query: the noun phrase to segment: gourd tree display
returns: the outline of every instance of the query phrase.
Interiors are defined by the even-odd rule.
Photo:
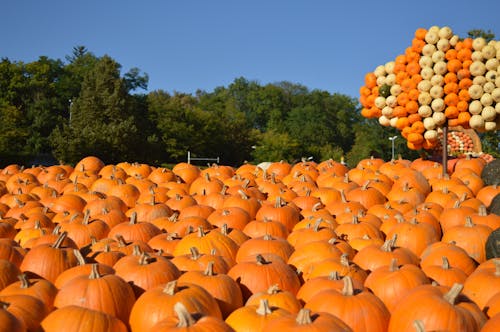
[[[428,29],[420,28],[416,30],[410,46],[393,60],[376,67],[374,71],[366,74],[364,84],[360,89],[360,102],[363,106],[361,113],[365,118],[376,118],[381,125],[394,127],[400,131],[410,150],[443,150],[443,165],[450,151],[448,144],[449,135],[448,128],[462,133],[467,129],[469,138],[478,132],[494,131],[500,129],[500,42],[493,40],[487,42],[483,37],[461,39],[448,27],[433,26]],[[478,145],[469,147],[470,141],[466,139],[459,148],[465,153],[479,153]],[[456,134],[453,138],[459,138],[464,134]]]

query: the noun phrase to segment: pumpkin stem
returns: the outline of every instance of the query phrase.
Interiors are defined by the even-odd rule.
[[[297,324],[300,325],[305,325],[312,324],[311,313],[310,309],[302,308],[298,313],[296,319]]]
[[[227,223],[224,223],[221,228],[221,233],[227,236],[229,233],[228,227]]]
[[[205,270],[204,273],[205,276],[213,276],[215,275],[214,268],[215,262],[213,261],[209,261]]]
[[[144,252],[140,255],[139,260],[139,265],[148,265],[149,263],[149,261],[151,257],[145,252]]]
[[[196,260],[200,258],[201,256],[201,255],[198,249],[196,248],[198,247],[190,247],[190,251],[191,257],[189,257],[193,260]]]
[[[21,289],[25,289],[29,288],[32,284],[29,279],[26,273],[22,273],[18,275],[18,279],[20,280],[20,287]]]
[[[313,211],[311,212],[316,212],[321,208],[322,204],[321,202],[318,202],[313,205],[311,210]]]
[[[446,256],[443,256],[442,259],[442,268],[446,270],[450,269],[450,266],[449,261]]]
[[[131,215],[130,218],[130,222],[128,223],[132,225],[137,224],[137,212],[134,211]]]
[[[168,295],[174,295],[176,291],[177,287],[177,280],[173,280],[173,281],[168,282],[165,287],[164,286],[163,292]]]
[[[497,277],[500,277],[500,259],[494,259],[493,262],[495,266],[495,271],[494,275]]]
[[[135,256],[141,256],[143,253],[139,245],[138,244],[134,244],[132,248],[132,255]]]
[[[389,271],[392,272],[399,270],[399,268],[397,262],[397,258],[392,258],[389,266]]]
[[[332,271],[328,276],[328,280],[339,280],[341,279],[338,271]]]
[[[460,293],[464,287],[463,284],[457,283],[455,283],[448,292],[444,295],[444,299],[448,301],[450,304],[454,305],[457,298]]]
[[[99,274],[98,268],[99,264],[97,263],[93,263],[91,266],[91,272],[89,276],[89,279],[97,279],[101,277],[100,272]]]
[[[425,328],[424,323],[420,320],[414,320],[413,322],[413,326],[416,332],[425,332]]]
[[[78,249],[74,249],[73,252],[77,260],[78,265],[82,266],[86,264],[85,259],[81,253]]]
[[[465,223],[465,227],[474,227],[475,225],[472,220],[471,216],[466,216],[465,219],[466,219]]]
[[[278,284],[274,284],[270,286],[267,291],[267,294],[272,295],[279,293],[281,291],[279,286]]]
[[[345,296],[350,296],[354,295],[354,290],[352,278],[349,276],[344,276],[342,280],[343,280],[344,286],[343,284],[342,294]]]
[[[347,253],[343,253],[340,257],[340,262],[342,266],[348,267],[350,266],[349,262],[348,255]]]
[[[182,328],[186,328],[191,326],[195,324],[196,322],[192,315],[189,313],[187,309],[182,302],[178,302],[174,305],[173,309],[177,316],[179,321],[178,320],[177,327]]]
[[[86,211],[85,211],[83,219],[82,224],[87,225],[89,224],[90,218],[90,209],[86,209]]]
[[[269,305],[269,303],[267,299],[261,299],[259,305],[259,306],[256,311],[257,314],[261,316],[265,316],[273,313]]]
[[[67,232],[62,232],[58,237],[52,246],[54,248],[59,249],[63,242],[66,238],[67,236]]]
[[[269,263],[269,262],[265,260],[265,259],[261,254],[257,254],[256,259],[258,265],[264,265]]]

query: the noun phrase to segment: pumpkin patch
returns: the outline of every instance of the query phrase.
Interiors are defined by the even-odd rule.
[[[94,157],[86,157],[75,167],[38,166],[28,169],[11,165],[0,171],[5,189],[0,199],[3,208],[0,223],[0,289],[1,331],[154,331],[175,328],[223,331],[268,331],[280,327],[340,331],[404,331],[449,330],[478,331],[498,319],[498,301],[500,294],[500,261],[494,241],[500,222],[499,216],[488,209],[498,190],[480,179],[487,160],[470,156],[460,160],[443,176],[439,162],[366,158],[350,169],[336,161],[289,164],[277,163],[267,171],[249,163],[238,167],[211,165],[203,168],[183,163],[169,169],[148,165],[128,164],[106,165]],[[59,180],[68,179],[75,190],[62,190],[49,174],[55,171]],[[122,177],[122,181],[104,183],[107,168]],[[181,198],[189,204],[172,204]],[[244,174],[246,181],[238,181],[238,174]],[[307,190],[303,189],[299,182],[307,183]],[[413,303],[426,303],[417,309]]]

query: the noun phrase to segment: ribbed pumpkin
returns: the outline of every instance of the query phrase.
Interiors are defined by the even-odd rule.
[[[289,291],[295,295],[300,287],[300,281],[296,271],[282,260],[277,257],[271,261],[267,260],[261,255],[257,255],[255,261],[247,261],[238,263],[229,270],[228,275],[239,283],[245,301],[253,294],[264,291],[277,282],[280,289]]]
[[[348,332],[352,330],[347,324],[335,316],[324,312],[318,313],[313,313],[308,309],[301,309],[296,316],[285,316],[274,319],[265,324],[262,330],[263,332],[286,331],[291,331],[298,332],[302,331],[306,332],[319,332],[323,331],[340,332]]]
[[[479,331],[486,320],[485,316],[478,307],[471,303],[464,302],[459,296],[463,287],[461,284],[456,284],[450,288],[449,287],[425,285],[415,288],[398,302],[396,309],[392,313],[388,329],[389,332],[404,331],[413,331],[413,325],[416,320],[420,320],[428,331]]]
[[[130,327],[132,332],[141,331],[147,331],[157,323],[165,318],[170,317],[175,315],[174,307],[175,303],[182,302],[189,312],[198,313],[221,318],[222,316],[219,306],[213,296],[200,286],[190,283],[173,281],[150,289],[143,293],[134,303],[130,315]]]
[[[280,317],[292,315],[289,312],[283,309],[275,307],[271,307],[266,299],[262,299],[259,305],[250,305],[241,307],[232,312],[226,319],[226,323],[230,325],[236,332],[245,332],[262,331],[262,330],[266,323]]]
[[[327,312],[336,316],[346,323],[350,327],[355,331],[386,331],[389,323],[390,314],[383,302],[372,293],[366,290],[354,289],[351,277],[344,277],[344,286],[342,291],[332,290],[325,290],[317,294],[306,303],[304,307],[316,312]]]
[[[127,327],[122,321],[115,317],[99,311],[90,309],[75,305],[69,305],[55,310],[48,315],[41,323],[44,332],[58,332],[62,331],[69,332],[92,332],[96,331],[109,332],[127,332]]]
[[[121,320],[122,322],[127,323],[131,309],[134,303],[135,297],[131,286],[120,277],[113,274],[100,275],[97,269],[97,265],[94,263],[92,271],[88,276],[79,276],[67,282],[59,291],[54,300],[54,306],[60,308],[71,305],[77,305],[109,314]]]

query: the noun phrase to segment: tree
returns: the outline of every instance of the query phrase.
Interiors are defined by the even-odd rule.
[[[54,130],[51,136],[51,141],[54,148],[54,156],[63,161],[73,163],[88,155],[94,155],[107,162],[117,162],[125,160],[135,161],[133,150],[129,149],[132,142],[141,141],[141,137],[137,130],[134,119],[129,108],[129,97],[126,84],[120,76],[120,65],[108,56],[103,56],[85,76],[82,83],[82,87],[79,96],[72,103],[70,110],[69,122]]]

